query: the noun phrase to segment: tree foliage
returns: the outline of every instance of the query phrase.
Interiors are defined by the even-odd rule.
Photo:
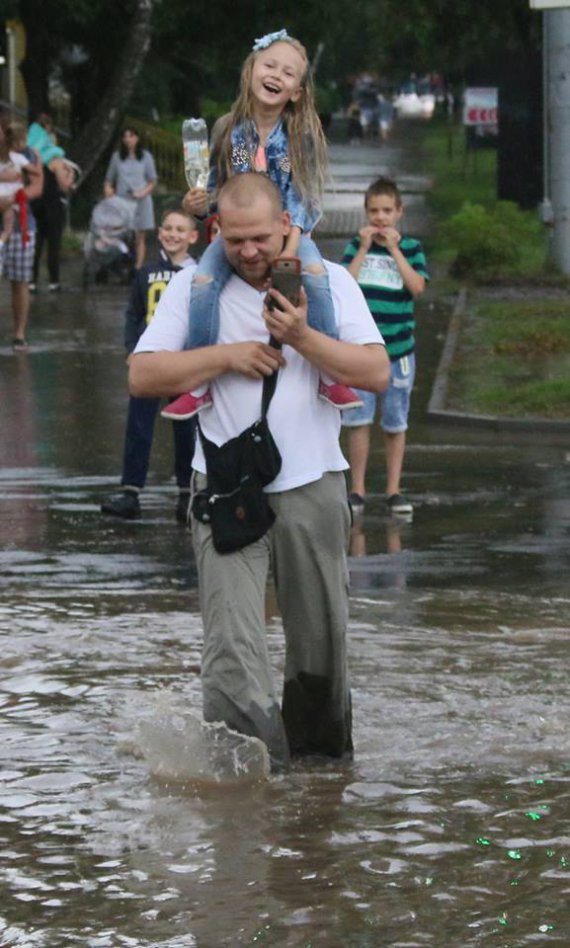
[[[293,6],[289,0],[203,0],[95,0],[0,0],[0,12],[5,18],[20,17],[27,31],[27,56],[22,66],[32,114],[48,109],[50,83],[61,82],[71,95],[71,132],[80,141],[85,130],[108,142],[110,127],[121,119],[116,114],[129,100],[147,118],[150,111],[192,114],[199,111],[202,98],[232,100],[236,92],[241,64],[251,48],[254,37],[284,27],[303,41],[312,60],[320,52],[317,79],[322,85],[348,86],[352,77],[365,70],[395,80],[412,72],[437,71],[454,81],[461,81],[471,66],[497,56],[498,51],[520,49],[539,42],[540,20],[525,0],[501,4],[493,0],[406,0],[353,0],[347,9],[346,0],[316,0]],[[131,34],[146,5],[153,10],[148,22],[148,42],[141,41],[139,57],[133,56]],[[114,113],[113,122],[102,122],[102,103]]]

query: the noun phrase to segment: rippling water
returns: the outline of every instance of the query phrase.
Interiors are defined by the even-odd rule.
[[[48,607],[25,595],[10,613],[11,631],[2,652],[0,817],[2,841],[0,935],[1,945],[164,946],[270,945],[285,946],[568,944],[570,753],[568,718],[566,600],[549,603],[523,594],[498,596],[475,589],[446,592],[390,591],[386,597],[354,595],[350,638],[354,689],[356,758],[352,766],[299,766],[289,775],[253,785],[219,784],[197,787],[155,780],[137,748],[137,725],[160,710],[200,712],[200,622],[182,610],[155,611],[123,598],[110,614],[100,596],[62,596]],[[277,674],[283,661],[279,619],[272,618],[268,635]],[[497,627],[497,613],[509,616],[509,624]]]

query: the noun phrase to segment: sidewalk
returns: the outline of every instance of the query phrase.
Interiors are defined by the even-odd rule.
[[[367,188],[379,176],[395,177],[402,191],[406,210],[406,228],[420,237],[429,232],[431,224],[425,205],[424,195],[432,184],[428,178],[410,172],[407,167],[411,158],[399,143],[372,142],[359,145],[331,144],[329,150],[331,182],[325,193],[323,205],[323,218],[316,231],[319,238],[352,237],[364,224],[364,195]]]

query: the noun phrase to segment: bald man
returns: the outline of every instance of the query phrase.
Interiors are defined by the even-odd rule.
[[[352,755],[351,705],[346,652],[348,613],[348,572],[346,556],[350,525],[345,475],[348,464],[339,447],[340,413],[318,397],[317,377],[324,372],[340,383],[375,392],[386,389],[390,368],[383,341],[357,284],[341,266],[327,262],[340,339],[333,339],[312,329],[307,323],[307,302],[303,292],[297,308],[269,284],[271,262],[280,255],[291,226],[276,187],[264,174],[246,173],[232,176],[219,192],[218,205],[224,250],[234,272],[221,294],[217,344],[189,349],[188,319],[192,274],[181,271],[166,288],[151,324],[140,339],[130,366],[131,394],[141,397],[167,396],[209,383],[214,405],[200,414],[200,426],[206,438],[221,446],[260,417],[263,378],[278,371],[277,386],[268,410],[268,423],[283,459],[280,473],[265,489],[277,519],[265,537],[234,553],[218,554],[213,546],[210,526],[193,518],[192,533],[199,578],[204,634],[202,668],[204,720],[225,722],[231,729],[261,738],[267,745],[273,770],[286,769],[292,756],[323,755],[340,758]],[[283,694],[278,696],[267,652],[265,620],[266,585],[270,567],[282,616],[286,650]],[[194,493],[206,487],[206,468],[201,442],[197,438],[191,485]],[[279,350],[269,345],[270,333],[282,345]],[[274,298],[276,306],[266,306],[268,294]]]

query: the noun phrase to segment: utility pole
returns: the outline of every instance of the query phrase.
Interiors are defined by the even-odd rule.
[[[570,47],[570,7],[565,9],[552,9],[544,11],[546,43],[548,53],[547,96],[547,148],[551,198],[553,209],[553,228],[552,251],[554,263],[565,274],[570,276]]]
[[[543,10],[543,43],[544,97],[543,108],[545,117],[543,150],[544,160],[544,191],[542,209],[544,222],[552,225],[552,255],[554,264],[564,275],[570,275],[570,47],[570,0],[530,0],[530,7]]]

